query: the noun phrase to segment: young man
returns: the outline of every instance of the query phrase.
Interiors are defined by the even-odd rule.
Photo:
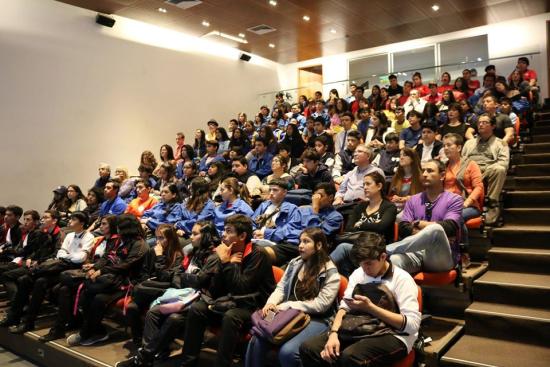
[[[458,245],[461,235],[463,198],[453,193],[444,191],[445,165],[436,159],[422,163],[422,181],[425,191],[412,196],[406,203],[403,211],[402,220],[399,224],[399,234],[406,237],[403,240],[390,244],[386,248],[392,264],[412,274],[422,271],[431,272],[442,272],[451,270],[456,264],[460,256]]]
[[[464,145],[462,152],[462,157],[475,161],[481,170],[483,179],[487,184],[487,196],[489,201],[485,224],[491,226],[496,224],[500,215],[500,196],[505,180],[510,158],[509,148],[503,141],[494,135],[496,120],[487,114],[482,114],[477,122],[479,135],[477,138],[468,140]]]
[[[398,84],[397,76],[393,74],[389,75],[389,80],[390,84],[387,88],[389,98],[394,96],[398,97],[403,94],[403,87]]]
[[[332,177],[326,166],[320,164],[320,155],[313,149],[309,147],[302,156],[302,166],[296,178],[296,182],[299,188],[313,191],[317,184],[324,182],[332,183]]]
[[[23,214],[23,210],[21,207],[13,205],[9,205],[6,209],[4,217],[4,227],[5,225],[3,243],[0,243],[0,259],[7,260],[13,259],[13,251],[16,245],[20,243],[22,236],[19,220]]]
[[[232,160],[232,171],[236,178],[241,182],[246,185],[250,195],[253,197],[261,195],[261,189],[262,183],[258,176],[251,172],[248,168],[248,162],[245,157],[237,157]]]
[[[428,86],[424,85],[422,79],[421,73],[419,72],[415,72],[412,77],[413,81],[413,90],[414,90],[418,91],[419,97],[423,97],[429,94],[430,92]]]
[[[354,154],[355,150],[361,141],[361,133],[357,130],[353,130],[349,132],[346,139],[347,143],[345,149],[342,149],[335,157],[335,161],[334,166],[332,170],[332,175],[334,182],[339,184],[344,180],[344,175],[351,171],[355,166],[353,159]]]
[[[513,108],[511,99],[506,97],[502,97],[500,100],[500,112],[505,115],[509,117],[513,126],[515,126],[518,122],[518,118],[517,113],[513,112]]]
[[[356,125],[357,126],[357,130],[361,133],[362,137],[365,137],[370,124],[370,115],[371,111],[370,108],[366,107],[364,108],[360,108],[357,113],[358,117],[358,121]]]
[[[397,133],[388,133],[386,136],[386,142],[385,146],[379,153],[373,162],[373,164],[381,168],[384,172],[387,181],[392,178],[399,164],[400,158],[399,141],[399,137]]]
[[[440,151],[443,146],[442,142],[436,139],[436,135],[437,129],[436,125],[431,123],[423,123],[422,126],[422,144],[417,144],[415,148],[418,155],[421,159],[421,162],[425,162],[434,159],[439,159],[439,155]]]
[[[471,96],[475,91],[477,89],[480,87],[480,81],[471,79],[472,73],[470,69],[464,69],[462,73],[462,74],[464,81],[468,86],[469,93],[468,96]]]
[[[335,135],[334,142],[334,153],[337,154],[342,150],[346,148],[348,134],[352,131],[353,127],[354,117],[350,112],[344,112],[340,118],[341,122],[341,126],[342,126],[344,130]]]
[[[270,118],[270,112],[269,108],[265,105],[264,105],[260,107],[260,112],[262,119],[261,125],[269,122]],[[256,128],[258,128],[262,125],[258,126],[255,125]]]
[[[328,140],[328,151],[334,151],[334,141],[332,137],[325,131],[326,127],[325,122],[321,117],[317,117],[314,121],[314,130],[313,134],[307,142],[307,146],[311,148],[315,148],[315,138],[322,136],[326,136]]]
[[[137,198],[133,199],[128,205],[124,213],[134,214],[133,215],[140,219],[144,212],[150,209],[157,203],[157,199],[149,195],[152,188],[149,181],[147,180],[138,179],[135,184],[135,189],[137,194]]]
[[[312,118],[313,116],[316,120],[320,118],[326,128],[330,123],[330,117],[326,111],[325,101],[319,100],[317,101],[316,102],[316,112],[312,114]]]
[[[417,337],[421,319],[419,310],[417,286],[411,276],[387,260],[384,237],[368,231],[360,236],[351,252],[352,260],[360,266],[351,275],[338,311],[330,327],[330,331],[314,337],[303,343],[300,348],[300,356],[304,367],[338,366],[366,366],[391,365],[403,358],[410,352]],[[384,322],[389,329],[378,336],[343,340],[340,336],[342,323],[348,313],[356,315],[367,314]],[[390,310],[388,306],[381,307],[382,302],[375,304],[367,295],[366,289],[378,287],[381,283],[393,296],[394,303],[392,308],[399,311]]]
[[[181,156],[182,150],[185,144],[185,137],[184,133],[180,132],[179,131],[176,135],[176,148],[174,153],[174,158],[178,164],[181,160],[182,162],[182,158]]]
[[[395,110],[395,119],[396,120],[392,121],[391,126],[399,136],[402,130],[406,129],[410,126],[409,122],[405,119],[405,115],[404,108],[401,106],[397,106]]]
[[[296,103],[292,105],[291,109],[290,118],[296,119],[299,130],[302,132],[305,127],[306,123],[306,119],[302,114],[302,108],[301,110],[300,104]]]
[[[302,216],[302,228],[314,227],[318,227],[322,229],[326,236],[330,238],[337,234],[343,222],[343,216],[332,205],[336,191],[334,185],[325,182],[321,182],[316,187],[312,199],[312,205],[301,207],[300,209]]]
[[[364,88],[362,86],[358,86],[355,90],[355,99],[350,105],[350,110],[354,116],[356,115],[359,109],[359,102],[363,97],[364,92]]]
[[[221,332],[216,357],[216,366],[224,367],[232,365],[232,357],[243,330],[250,325],[251,314],[257,309],[259,305],[263,305],[273,290],[275,285],[272,269],[267,254],[250,242],[252,237],[252,220],[244,215],[234,215],[225,219],[225,226],[222,243],[216,247],[215,252],[218,257],[217,272],[212,275],[211,285],[207,290],[203,289],[204,294],[214,300],[229,294],[236,296],[256,293],[257,297],[243,298],[237,302],[237,306],[222,313],[213,312],[202,298],[191,305],[188,312],[184,336],[185,341],[182,352],[182,367],[197,366],[206,327],[221,320]]]
[[[211,140],[206,140],[206,153],[204,157],[200,160],[199,167],[199,171],[201,176],[206,176],[208,170],[211,164],[215,162],[219,161],[223,162],[224,160],[223,156],[218,154],[219,143],[215,139]]]
[[[406,81],[404,84],[403,88],[403,92],[401,96],[398,99],[398,104],[399,106],[403,106],[406,104],[409,99],[410,95],[410,93],[413,87],[413,83],[410,81]]]
[[[91,232],[95,231],[99,226],[100,219],[104,216],[109,214],[118,215],[122,214],[125,212],[127,205],[122,198],[119,197],[118,194],[120,187],[120,181],[111,178],[105,186],[103,191],[104,195],[104,200],[100,207],[99,212],[99,216],[97,220],[89,226],[88,231]],[[97,235],[101,235],[101,233],[97,233]]]
[[[363,144],[355,148],[354,157],[356,167],[345,175],[335,196],[335,199],[333,203],[335,206],[360,200],[364,200],[365,196],[363,188],[364,176],[371,172],[376,171],[380,172],[384,177],[383,171],[379,168],[371,164],[370,160],[373,154],[372,149]]]
[[[254,151],[248,165],[248,169],[256,175],[257,175],[260,180],[272,173],[271,168],[271,162],[273,158],[273,155],[267,151],[267,143],[265,139],[258,136],[255,140],[255,146]]]
[[[348,105],[355,101],[355,93],[357,86],[355,83],[351,83],[349,87],[349,96],[345,97],[345,101],[346,101]]]
[[[324,134],[315,138],[314,148],[320,156],[320,163],[326,166],[331,173],[335,163],[334,155],[330,149],[329,135]]]
[[[515,133],[514,128],[509,116],[505,114],[497,112],[499,105],[498,100],[494,95],[489,95],[483,98],[483,106],[485,113],[492,119],[493,117],[495,121],[494,130],[493,132],[496,137],[502,139],[504,143],[509,145],[514,142],[514,135]]]
[[[438,92],[438,87],[436,82],[430,82],[428,85],[429,91],[430,91],[428,95],[424,96],[423,99],[428,103],[436,104],[440,102],[442,97],[441,93]]]
[[[111,179],[110,175],[111,171],[110,165],[106,163],[100,163],[98,170],[99,177],[95,182],[93,187],[104,188],[107,182]]]
[[[283,179],[274,179],[269,182],[269,199],[261,203],[252,216],[256,229],[253,233],[253,242],[263,246],[274,264],[282,265],[298,255],[298,246],[300,233],[302,229],[300,211],[297,206],[284,200],[290,187],[288,181]]]
[[[422,133],[421,123],[422,119],[422,114],[415,110],[411,110],[407,115],[407,120],[409,121],[410,127],[406,128],[401,131],[400,136],[399,148],[402,149],[405,147],[414,148],[418,143],[421,137]]]
[[[218,122],[214,119],[212,119],[207,122],[207,124],[208,132],[207,132],[205,137],[206,141],[211,141],[216,140],[216,131],[219,126]]]
[[[537,85],[537,74],[535,70],[529,69],[528,70],[529,62],[529,58],[525,57],[518,58],[516,69],[521,73],[523,80],[529,82],[529,86],[534,87]]]
[[[65,270],[77,268],[86,260],[93,243],[94,238],[92,234],[84,230],[88,220],[87,214],[78,211],[71,214],[69,222],[69,227],[73,232],[67,234],[60,249],[58,251],[56,256],[57,262],[51,266],[43,262],[31,273],[18,278],[17,283],[17,291],[6,317],[0,321],[0,326],[14,326],[19,324],[24,311],[25,306],[28,305],[22,326],[14,328],[11,331],[19,333],[34,329],[34,322],[38,314],[39,310],[48,290],[59,282],[59,273]]]
[[[277,99],[276,100],[273,106],[273,109],[279,108],[284,111],[287,112],[291,110],[291,106],[290,103],[284,100],[284,93],[282,92],[278,92],[275,97]]]

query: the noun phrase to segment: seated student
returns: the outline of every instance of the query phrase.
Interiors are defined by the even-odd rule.
[[[88,216],[90,223],[95,223],[99,217],[100,207],[104,200],[103,189],[95,188],[91,188],[88,192],[86,197],[88,206],[82,211]]]
[[[405,203],[409,200],[411,196],[421,192],[422,190],[422,183],[421,178],[422,172],[419,157],[413,149],[409,148],[404,148],[400,153],[399,164],[390,185],[388,192],[388,199],[395,204],[399,213],[403,210]]]
[[[197,221],[211,221],[214,217],[215,203],[210,199],[208,182],[204,178],[198,177],[191,182],[191,195],[185,202],[181,204],[181,212],[174,226],[177,231],[178,236],[186,238],[190,237],[192,228]]]
[[[284,171],[290,174],[294,177],[294,175],[292,175],[292,169],[300,164],[300,158],[295,158],[291,156],[291,148],[285,144],[279,144],[279,151],[278,155],[282,157],[287,160],[287,165]]]
[[[328,140],[327,145],[327,151],[332,152],[334,151],[334,142],[332,136],[327,133],[326,129],[325,121],[321,117],[317,117],[314,121],[314,131],[312,136],[308,139],[307,144],[307,148],[315,148],[315,139],[320,136],[326,136]]]
[[[150,195],[151,189],[150,182],[146,180],[138,179],[135,184],[136,194],[137,192],[137,198],[133,199],[128,205],[126,209],[125,213],[132,214],[139,219],[143,216],[144,212],[154,207],[157,203],[157,199]]]
[[[224,222],[226,218],[236,214],[242,214],[251,217],[254,213],[250,206],[250,197],[246,185],[243,184],[234,177],[229,177],[222,181],[220,193],[223,201],[222,204],[215,208],[214,213],[214,222],[216,227],[220,234],[222,233],[224,226]]]
[[[334,158],[334,154],[328,150],[328,135],[322,135],[315,138],[315,144],[314,148],[320,156],[320,163],[326,166],[329,172],[331,172],[335,162]]]
[[[374,232],[384,236],[386,244],[393,242],[394,232],[394,225],[397,213],[395,205],[383,197],[383,191],[385,180],[383,176],[377,172],[368,173],[364,178],[364,188],[366,201],[364,201],[355,206],[347,222],[345,232],[367,231]],[[330,255],[337,266],[341,274],[347,277],[354,271],[354,265],[350,257],[350,253],[354,244],[345,242],[347,243],[340,243]]]
[[[222,155],[228,151],[229,149],[230,139],[225,128],[221,127],[216,128],[215,136],[216,136],[215,140],[218,142],[219,146],[217,152],[217,153]]]
[[[158,169],[158,176],[159,180],[154,188],[155,190],[155,194],[160,194],[163,188],[171,184],[175,184],[177,180],[175,176],[175,166],[170,162],[163,162]]]
[[[106,163],[100,163],[98,170],[99,177],[95,182],[93,187],[104,188],[107,183],[111,179],[110,175],[111,171],[110,165]]]
[[[403,130],[410,127],[410,124],[408,120],[406,120],[405,111],[403,107],[401,106],[396,106],[395,111],[395,120],[393,121],[392,122],[391,126],[399,136]]]
[[[68,213],[71,213],[75,211],[83,211],[87,206],[87,204],[83,193],[79,186],[72,184],[67,186],[67,195],[69,202]]]
[[[316,102],[316,106],[315,111],[312,115],[312,117],[316,120],[322,121],[324,126],[327,127],[330,125],[330,115],[327,113],[326,106],[325,102],[322,100],[317,100]]]
[[[364,108],[360,108],[357,113],[358,115],[357,124],[356,122],[357,129],[361,134],[362,137],[365,137],[367,133],[367,130],[370,124],[370,115],[371,111],[370,108],[366,107]]]
[[[262,183],[256,174],[252,173],[249,169],[249,164],[245,157],[241,156],[233,159],[232,162],[232,172],[237,179],[241,182],[246,185],[250,195],[253,197],[261,195],[261,189]]]
[[[399,140],[399,135],[396,133],[389,133],[386,137],[386,142],[385,147],[381,150],[372,163],[382,169],[386,177],[386,180],[390,180],[395,173],[399,164],[400,159]]]
[[[126,200],[131,194],[134,187],[135,182],[135,178],[130,178],[128,173],[128,169],[124,166],[120,166],[115,168],[115,177],[120,181],[121,185],[119,192],[120,197]]]
[[[69,219],[69,227],[73,232],[67,234],[64,239],[62,246],[58,251],[54,260],[48,263],[44,262],[36,267],[32,273],[22,276],[17,279],[17,291],[11,304],[6,316],[0,321],[0,326],[6,327],[18,325],[25,310],[25,318],[21,327],[15,327],[12,331],[21,332],[34,329],[34,322],[38,314],[41,305],[49,289],[59,282],[59,275],[62,271],[79,267],[85,261],[92,246],[94,237],[91,233],[84,230],[88,220],[87,216],[82,212],[74,212]]]
[[[422,143],[416,145],[415,150],[421,161],[422,162],[434,159],[439,159],[440,155],[440,151],[443,145],[443,144],[440,140],[436,140],[436,136],[437,128],[435,124],[426,122],[422,124]]]
[[[292,309],[303,311],[311,316],[311,320],[307,326],[297,334],[282,344],[278,351],[278,359],[281,366],[290,367],[297,367],[301,366],[299,351],[300,345],[306,340],[327,331],[327,323],[335,310],[335,300],[339,291],[340,278],[338,271],[328,256],[327,251],[327,240],[322,230],[318,228],[307,228],[300,234],[300,256],[292,259],[286,268],[283,276],[261,310],[264,318],[271,312],[276,313],[283,310]],[[245,367],[258,367],[265,366],[270,344],[259,336],[253,336],[249,342],[245,358]]]
[[[489,200],[487,214],[485,220],[486,225],[496,225],[500,216],[500,196],[505,180],[510,158],[509,149],[503,141],[494,135],[494,131],[496,124],[496,118],[491,118],[488,114],[484,114],[479,117],[478,124],[479,137],[466,141],[462,150],[462,158],[467,159],[474,160],[478,165],[481,171],[483,180],[487,182],[487,196]]]
[[[347,140],[345,148],[340,150],[338,154],[335,157],[335,161],[334,166],[332,170],[332,175],[334,182],[339,184],[344,180],[344,175],[351,171],[355,166],[353,159],[354,154],[355,150],[361,141],[361,133],[357,130],[352,130],[347,133],[346,141]]]
[[[12,253],[16,245],[20,243],[22,236],[22,232],[20,227],[21,223],[19,221],[23,214],[23,210],[20,206],[10,205],[6,207],[6,212],[4,218],[4,224],[5,228],[2,243],[0,243],[0,259],[5,260],[9,260],[13,259]]]
[[[313,191],[317,184],[324,182],[328,182],[332,183],[332,177],[330,172],[325,165],[320,163],[320,155],[315,149],[307,148],[302,156],[302,164],[299,170],[299,172],[296,178],[296,183],[299,188]]]
[[[367,135],[365,137],[365,142],[368,146],[374,150],[378,150],[384,146],[385,142],[385,138],[388,133],[394,132],[393,128],[389,127],[389,122],[387,118],[385,113],[381,111],[375,111],[371,116],[370,121],[371,123],[367,131]]]
[[[347,137],[350,135],[348,134],[356,129],[353,124],[354,120],[354,116],[349,112],[343,112],[340,117],[342,125],[343,131],[341,131],[334,136],[334,142],[335,154],[337,154],[341,151],[345,149],[347,145]]]
[[[518,117],[516,113],[512,110],[512,101],[510,98],[504,97],[500,99],[500,112],[503,114],[508,116],[514,126],[519,122]]]
[[[303,367],[333,366],[335,362],[342,366],[360,366],[391,365],[407,356],[417,338],[421,320],[419,309],[417,287],[411,276],[388,260],[383,237],[374,233],[365,233],[360,236],[351,252],[351,259],[360,266],[351,275],[338,311],[329,329],[329,333],[322,333],[304,342],[299,349]],[[339,339],[339,331],[347,313],[356,314],[367,314],[382,321],[390,330],[375,337],[366,337],[358,339]],[[380,284],[385,286],[393,296],[394,304],[388,306],[399,311],[392,311],[375,304],[366,296],[365,291],[371,287],[376,288]]]
[[[346,203],[351,203],[357,201],[361,201],[365,199],[363,187],[364,177],[371,172],[378,171],[383,176],[385,175],[381,169],[371,164],[370,161],[373,155],[372,149],[361,143],[356,149],[354,153],[354,158],[356,167],[345,175],[336,195],[333,205],[340,205]]]
[[[58,339],[64,338],[67,329],[67,325],[74,326],[77,324],[77,315],[74,314],[73,306],[78,287],[86,278],[88,272],[93,266],[104,254],[106,250],[114,248],[120,244],[120,239],[118,235],[117,222],[117,216],[113,215],[105,215],[100,222],[100,230],[102,235],[95,239],[85,262],[80,268],[73,269],[65,271],[60,274],[59,283],[54,289],[56,294],[58,311],[54,324],[47,334],[38,339],[42,342],[46,342]]]
[[[301,230],[301,216],[300,211],[297,206],[285,200],[289,187],[288,181],[281,179],[273,179],[269,184],[269,200],[262,202],[253,214],[252,219],[255,225],[256,229],[253,234],[254,242],[266,247],[265,249],[275,264],[283,264],[292,258],[298,255],[297,245],[299,241],[299,234]]]
[[[189,308],[187,315],[184,337],[185,342],[182,352],[182,366],[193,366],[197,365],[206,327],[217,321],[221,321],[221,333],[216,356],[216,366],[229,366],[232,362],[232,357],[243,329],[249,325],[251,316],[258,304],[263,305],[274,288],[274,280],[270,262],[267,255],[258,247],[250,242],[252,237],[252,222],[250,218],[244,215],[234,215],[226,219],[222,243],[215,248],[218,259],[217,267],[219,271],[212,276],[211,285],[207,290],[203,290],[208,297],[215,299],[230,294],[234,296],[252,294],[257,296],[240,300],[237,307],[226,311],[221,315],[210,310],[208,304],[202,299],[193,303]]]
[[[265,138],[260,137],[256,137],[254,145],[254,149],[248,166],[249,170],[255,174],[261,179],[272,173],[271,170],[271,160],[273,159],[273,155],[267,151],[267,147]]]
[[[493,131],[493,134],[498,138],[503,140],[507,144],[513,143],[514,139],[515,131],[509,116],[498,112],[499,103],[496,97],[492,95],[488,95],[483,98],[483,108],[485,112],[491,119],[494,118],[495,120]],[[478,127],[478,133],[479,131],[479,125]]]
[[[386,249],[393,264],[412,274],[422,271],[431,272],[442,272],[451,270],[457,262],[459,257],[457,244],[461,238],[463,198],[458,195],[443,190],[445,174],[445,165],[439,161],[433,160],[421,163],[423,173],[422,180],[425,191],[415,195],[406,203],[403,211],[402,220],[399,224],[399,233],[403,240],[388,245]]]
[[[53,190],[53,196],[52,200],[46,209],[51,210],[56,210],[61,213],[66,213],[70,204],[67,195],[67,188],[64,186],[59,186]]]
[[[224,162],[213,162],[208,169],[206,178],[209,184],[209,188],[211,196],[215,198],[219,189],[220,183],[226,176],[226,166]]]
[[[162,224],[155,230],[156,240],[156,244],[149,252],[145,258],[142,273],[147,279],[137,284],[132,291],[132,302],[127,305],[126,318],[132,330],[132,337],[135,346],[140,346],[141,342],[143,326],[141,319],[142,314],[148,309],[150,304],[164,293],[171,285],[172,280],[175,274],[180,268],[184,256],[175,229],[170,225],[166,224]]]
[[[463,114],[461,105],[455,102],[450,104],[447,113],[448,121],[438,128],[438,132],[437,137],[440,141],[442,137],[449,133],[454,133],[460,135],[464,140],[473,138],[474,130],[468,123],[464,122]]]
[[[206,153],[200,161],[199,166],[199,171],[201,176],[206,176],[208,169],[212,163],[220,161],[223,162],[224,160],[223,156],[217,153],[219,146],[218,142],[215,140],[207,140],[206,145]]]
[[[327,182],[323,182],[316,185],[312,198],[312,205],[310,206],[301,207],[300,210],[302,214],[302,228],[317,227],[323,230],[324,234],[330,239],[339,231],[343,221],[343,217],[332,205],[336,191],[334,185]]]
[[[308,116],[306,119],[306,123],[305,127],[302,132],[302,137],[307,147],[310,140],[315,138],[315,133],[316,133],[314,124],[315,120],[312,116]],[[324,130],[324,125],[323,128]]]
[[[134,345],[139,348],[134,356],[129,359],[117,363],[115,367],[152,367],[156,357],[169,354],[169,345],[172,340],[179,335],[184,328],[187,309],[167,315],[161,312],[158,305],[154,306],[147,311],[144,324],[134,315],[135,309],[130,303],[127,315],[131,329]],[[175,288],[184,288],[188,287],[200,290],[209,288],[211,277],[218,266],[218,257],[213,249],[221,242],[217,230],[211,222],[199,221],[194,225],[191,233],[192,253],[186,255],[178,271],[173,275],[170,285]]]
[[[411,110],[407,115],[407,119],[409,122],[409,127],[402,130],[400,136],[399,148],[402,149],[406,147],[413,148],[418,144],[422,134],[421,122],[422,120],[422,114],[415,110]]]
[[[153,239],[153,233],[160,224],[174,224],[181,216],[182,209],[180,205],[181,201],[177,187],[175,184],[170,184],[162,189],[161,194],[161,201],[159,202],[152,208],[144,212],[140,221],[144,230],[149,232],[147,236],[148,240]]]
[[[120,183],[116,180],[109,180],[104,188],[104,201],[101,205],[99,215],[102,216],[109,214],[118,215],[122,214],[126,209],[127,204],[118,196],[118,194],[120,187]]]
[[[153,166],[141,164],[138,168],[139,177],[143,180],[149,181],[151,185],[152,188],[156,187],[157,183],[157,179],[153,174],[153,170],[154,170]],[[133,193],[129,195],[131,196],[129,197],[135,198],[136,196],[134,192],[135,192],[135,187],[133,191]]]
[[[118,233],[120,237],[120,243],[114,248],[105,249],[103,256],[89,269],[85,280],[80,299],[83,316],[83,323],[79,331],[67,337],[67,345],[72,346],[81,345],[89,346],[101,341],[107,340],[109,336],[102,324],[102,320],[109,304],[125,295],[124,287],[134,283],[140,273],[145,256],[149,249],[144,240],[144,233],[137,218],[127,213],[119,217],[117,223]]]
[[[268,183],[275,179],[283,179],[289,182],[290,187],[294,187],[295,183],[294,179],[291,175],[286,172],[288,167],[288,158],[286,158],[280,154],[278,154],[273,158],[271,166],[273,173],[262,180],[262,186],[260,187],[261,195],[262,199],[266,200],[269,196],[269,187]]]
[[[191,194],[190,189],[191,183],[194,178],[198,177],[198,167],[196,163],[192,161],[189,161],[182,164],[182,175],[176,185],[177,185],[181,195],[183,199],[187,197]]]

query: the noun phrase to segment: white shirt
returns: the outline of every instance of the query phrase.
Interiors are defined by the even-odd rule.
[[[84,231],[79,233],[69,233],[65,238],[61,247],[58,251],[56,257],[59,259],[65,259],[72,262],[72,263],[79,264],[83,263],[86,259],[91,249],[93,244],[94,236],[89,232]]]
[[[424,143],[423,145],[423,149],[422,153],[421,162],[425,162],[431,160],[432,158],[432,153],[434,146],[434,142],[432,142],[432,144],[428,146]]]

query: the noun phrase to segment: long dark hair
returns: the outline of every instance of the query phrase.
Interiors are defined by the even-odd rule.
[[[189,212],[200,213],[208,201],[209,199],[209,184],[205,178],[201,177],[195,177],[191,182],[190,188],[191,194],[187,202],[186,207]]]
[[[302,281],[296,283],[296,293],[305,300],[313,299],[317,296],[320,290],[320,286],[318,279],[319,274],[322,270],[326,270],[326,264],[330,259],[328,255],[328,244],[326,236],[320,227],[310,227],[303,230],[300,236],[305,235],[313,241],[315,245],[320,244],[321,246],[306,262],[304,266],[304,272]]]
[[[166,144],[165,144],[161,146],[159,150],[159,155],[161,162],[164,162],[174,160],[174,154],[173,149],[170,145]],[[161,155],[162,148],[165,148],[167,151],[167,158],[165,161],[162,157],[162,153]]]
[[[409,194],[412,195],[416,194],[422,191],[421,174],[421,169],[420,160],[416,151],[410,148],[402,148],[402,153],[412,159],[411,168],[412,175],[411,180],[410,190]],[[400,194],[405,174],[404,168],[399,164],[396,172],[392,180],[390,187],[390,194]]]
[[[85,200],[85,197],[81,189],[78,185],[72,184],[67,186],[69,187],[67,188],[72,188],[77,193],[77,197],[75,200],[75,202],[81,199]]]
[[[234,148],[240,151],[240,154],[243,154],[246,147],[250,146],[250,142],[246,133],[242,128],[236,128],[233,132],[229,145],[230,150],[234,149]],[[236,132],[239,131],[240,135],[240,137],[235,137],[235,132]]]
[[[185,144],[182,149],[182,152],[185,151],[189,161],[193,161],[195,157],[195,152],[192,146],[188,144]]]
[[[199,263],[203,263],[204,260],[212,253],[212,249],[218,245],[221,241],[220,237],[216,229],[215,225],[210,221],[206,221],[202,220],[195,223],[195,225],[201,226],[201,240],[198,246],[194,248],[193,257],[197,259]]]
[[[206,135],[204,130],[200,129],[196,130],[200,132],[200,137],[199,139],[195,138],[193,148],[196,150],[201,150],[206,148]]]
[[[183,255],[179,241],[176,231],[172,225],[168,224],[160,224],[157,228],[155,232],[163,235],[167,243],[168,261],[165,268],[170,268],[174,265],[175,261],[178,256],[183,257]]]
[[[119,216],[117,226],[119,234],[123,242],[130,242],[139,239],[145,238],[145,234],[143,229],[138,219],[134,215],[130,214],[123,214]]]
[[[385,113],[380,111],[373,112],[375,113],[373,114],[378,118],[379,122],[378,126],[377,126],[373,135],[373,140],[377,140],[381,142],[383,142],[383,136],[385,132],[386,132],[388,128],[389,122]]]
[[[102,217],[101,220],[106,220],[109,226],[109,237],[111,237],[119,232],[117,227],[118,223],[118,219],[116,215],[109,214]]]

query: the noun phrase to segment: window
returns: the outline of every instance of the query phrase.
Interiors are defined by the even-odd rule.
[[[349,61],[349,77],[350,83],[354,83],[358,85],[362,85],[368,90],[373,85],[380,83],[380,74],[387,74],[388,64],[388,54],[383,54]],[[368,95],[370,92],[364,94]]]
[[[412,80],[412,74],[417,71],[421,72],[423,81],[427,82],[434,79],[435,74],[433,66],[435,65],[435,49],[433,45],[425,47],[393,53],[393,69],[397,75],[400,82],[407,80]],[[403,73],[405,74],[397,74],[399,72]]]

